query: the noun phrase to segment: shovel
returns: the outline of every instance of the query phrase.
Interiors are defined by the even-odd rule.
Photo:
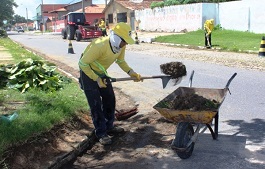
[[[172,80],[172,76],[166,75],[155,75],[157,76],[142,77],[141,78],[142,80],[146,79],[150,79],[161,78],[162,80],[163,89],[165,88],[168,83],[171,78]],[[136,80],[136,78],[129,77],[127,78],[111,78],[111,82],[126,81],[132,80]]]
[[[208,44],[207,48],[210,48],[209,36],[206,36],[207,40],[207,44]]]

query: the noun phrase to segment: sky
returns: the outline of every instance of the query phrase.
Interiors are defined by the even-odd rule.
[[[43,4],[70,4],[78,2],[82,1],[81,0],[14,0],[15,2],[18,6],[16,9],[14,6],[14,10],[15,14],[19,15],[23,17],[27,18],[27,13],[28,15],[28,19],[32,19],[35,15],[36,17],[36,9],[42,2],[43,1]],[[92,0],[93,4],[104,4],[105,2],[105,0]]]

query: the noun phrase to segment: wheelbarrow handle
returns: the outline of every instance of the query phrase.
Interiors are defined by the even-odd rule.
[[[227,90],[231,82],[237,74],[238,73],[234,73],[228,81],[225,87]]]

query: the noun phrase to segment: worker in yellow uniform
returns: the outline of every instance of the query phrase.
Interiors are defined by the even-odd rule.
[[[205,46],[211,48],[212,46],[211,40],[211,36],[214,26],[214,19],[209,19],[211,20],[206,20],[204,24],[205,38]]]
[[[104,18],[101,18],[99,24],[99,28],[100,28],[102,32],[102,36],[109,36],[107,34],[105,22],[103,19]]]
[[[134,41],[131,36],[131,27],[125,23],[121,22],[116,24],[113,30],[110,30],[110,36],[105,37],[101,37],[94,40],[87,46],[82,55],[79,61],[80,72],[80,76],[79,80],[81,89],[83,89],[87,99],[91,112],[93,122],[95,129],[95,133],[101,144],[106,145],[111,144],[112,141],[108,134],[124,132],[123,128],[114,125],[115,115],[115,109],[116,103],[115,96],[109,75],[108,76],[107,70],[114,62],[118,64],[120,68],[130,76],[135,78],[135,82],[142,81],[141,75],[137,73],[129,66],[125,60],[125,50],[127,44],[134,44]]]

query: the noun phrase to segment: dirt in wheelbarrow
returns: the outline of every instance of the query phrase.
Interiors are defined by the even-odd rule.
[[[188,94],[184,96],[180,95],[177,95],[174,99],[167,101],[162,101],[157,105],[158,107],[170,109],[175,110],[184,110],[199,111],[216,110],[220,104],[220,103],[215,100],[210,100],[196,94]]]

